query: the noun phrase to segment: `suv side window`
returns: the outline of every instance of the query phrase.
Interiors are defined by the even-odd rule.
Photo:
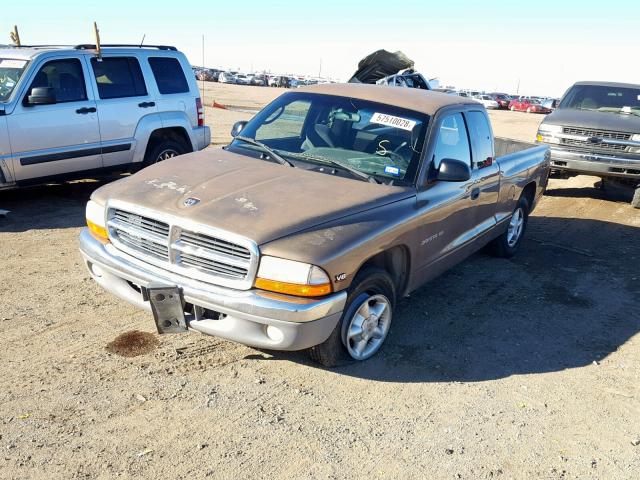
[[[490,127],[484,114],[478,111],[472,111],[466,113],[468,127],[472,144],[473,159],[475,166],[480,168],[487,165],[487,161],[491,162],[493,157],[492,138]]]
[[[142,73],[137,59],[133,57],[105,57],[100,60],[94,57],[91,61],[92,68],[95,76],[99,97],[103,99],[123,98],[147,95],[147,91]]]
[[[53,60],[45,63],[40,69],[36,75],[29,89],[29,93],[34,88],[44,87],[53,88],[57,103],[63,103],[87,100],[85,82],[81,64],[79,59],[69,58],[70,59]]]
[[[440,125],[438,133],[436,146],[434,152],[433,168],[437,170],[439,168],[441,160],[445,158],[449,158],[459,160],[467,163],[471,166],[471,158],[467,130],[463,117],[461,113],[456,113],[448,116],[443,119]]]
[[[178,59],[169,57],[151,57],[148,59],[160,93],[165,94],[184,93],[189,92],[189,86],[181,65]]]

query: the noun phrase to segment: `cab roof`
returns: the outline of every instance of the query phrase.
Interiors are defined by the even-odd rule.
[[[431,116],[442,108],[452,105],[470,105],[477,106],[482,105],[467,98],[428,90],[370,84],[347,83],[337,84],[323,84],[301,87],[296,91],[346,97],[387,104],[423,113]]]

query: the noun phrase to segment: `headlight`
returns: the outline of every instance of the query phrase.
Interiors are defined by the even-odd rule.
[[[310,264],[269,256],[264,256],[261,259],[255,283],[255,287],[265,290],[292,295],[313,297],[325,295],[332,292],[330,280],[326,272],[319,267]]]
[[[105,208],[94,201],[90,200],[87,204],[86,209],[86,217],[87,225],[92,236],[103,243],[107,243],[109,241],[107,231],[105,224]]]
[[[634,141],[640,142],[640,134],[634,134],[633,136],[632,134],[631,140]]]
[[[544,134],[545,133],[561,133],[563,128],[563,126],[550,124],[542,123],[539,127],[539,132]]]

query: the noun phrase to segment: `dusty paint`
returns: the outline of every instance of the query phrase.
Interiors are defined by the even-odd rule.
[[[190,191],[191,187],[188,185],[180,185],[172,181],[167,182],[163,182],[156,178],[154,179],[144,181],[146,184],[158,189],[166,189],[173,190],[179,193],[184,194]]]
[[[252,202],[246,198],[244,197],[239,197],[234,200],[243,206],[241,207],[250,211],[257,211],[258,207]]]

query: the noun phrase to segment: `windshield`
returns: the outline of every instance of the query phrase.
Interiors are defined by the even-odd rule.
[[[640,116],[640,88],[631,88],[611,86],[589,85],[574,85],[565,96],[560,104],[559,108],[568,108],[599,111],[622,112],[634,113]]]
[[[8,100],[24,71],[27,61],[25,60],[0,58],[0,102]]]
[[[418,165],[429,117],[420,113],[383,104],[339,96],[304,93],[285,93],[260,112],[242,129],[241,136],[258,141],[298,167],[331,173],[334,167],[344,173],[349,169],[356,170],[385,183],[406,184],[413,182]],[[229,147],[234,148],[259,152],[259,147],[236,138]]]

